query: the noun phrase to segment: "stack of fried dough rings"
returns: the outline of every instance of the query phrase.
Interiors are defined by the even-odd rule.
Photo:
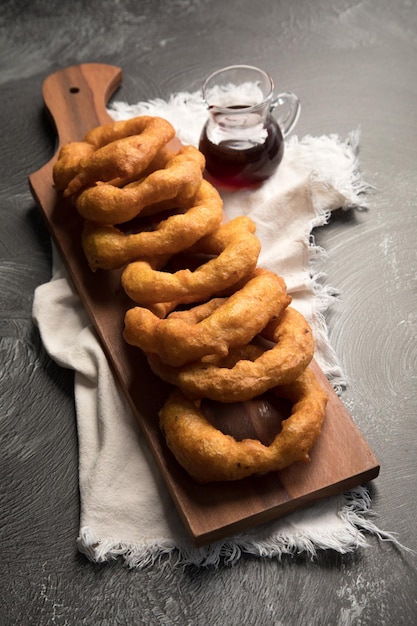
[[[175,143],[175,131],[171,124],[159,117],[142,116],[126,121],[113,122],[90,131],[82,141],[69,143],[61,149],[53,171],[55,187],[72,202],[84,220],[82,245],[92,271],[120,269],[123,288],[134,304],[125,314],[124,339],[144,352],[154,373],[175,387],[159,414],[161,428],[168,446],[184,469],[198,482],[238,480],[251,475],[279,470],[297,461],[308,461],[310,451],[321,431],[327,398],[309,365],[313,357],[314,345],[311,329],[302,315],[293,308],[283,278],[258,266],[260,246],[252,219],[242,216],[224,223],[223,203],[218,191],[204,177],[205,159],[196,148]],[[201,405],[203,399],[227,403],[244,402],[267,392],[290,401],[293,410],[270,445],[251,439],[238,440],[214,427],[204,415]]]

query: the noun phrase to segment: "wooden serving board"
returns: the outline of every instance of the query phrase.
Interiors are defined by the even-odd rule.
[[[122,82],[122,71],[117,67],[100,64],[83,64],[66,68],[49,76],[43,83],[44,102],[55,124],[59,141],[55,155],[46,165],[29,177],[31,191],[40,208],[74,285],[93,323],[109,360],[141,427],[179,513],[195,545],[203,545],[287,514],[321,499],[338,494],[375,478],[379,472],[379,463],[316,363],[311,364],[329,394],[329,399],[323,431],[312,452],[310,464],[297,463],[282,471],[231,483],[196,484],[179,466],[166,446],[159,429],[157,413],[170,389],[151,372],[141,351],[126,344],[122,337],[124,312],[132,305],[120,287],[120,272],[91,272],[85,260],[80,241],[82,222],[74,209],[55,192],[52,182],[52,168],[60,146],[70,141],[81,140],[89,129],[110,121],[105,105]],[[255,423],[258,416],[259,401],[225,406],[221,410],[240,423]]]

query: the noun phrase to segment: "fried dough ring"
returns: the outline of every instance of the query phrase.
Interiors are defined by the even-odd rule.
[[[185,395],[191,399],[207,398],[224,403],[228,403],[249,400],[278,385],[288,384],[296,379],[311,362],[314,352],[314,342],[311,330],[305,318],[292,307],[288,307],[281,314],[278,319],[271,321],[260,334],[275,344],[271,349],[250,344],[241,347],[237,350],[231,350],[227,358],[213,363],[201,361],[176,368],[168,366],[155,354],[148,354],[148,361],[153,372],[166,381],[180,388]]]
[[[278,397],[288,399],[293,405],[291,416],[282,422],[282,428],[269,447],[264,445],[259,440],[247,439],[239,441],[215,428],[205,417],[199,406],[188,399],[178,390],[173,391],[159,414],[161,430],[164,434],[168,446],[181,466],[198,482],[205,483],[216,481],[234,481],[256,474],[262,474],[274,471],[279,471],[297,461],[306,462],[310,460],[309,453],[321,432],[327,400],[327,395],[321,387],[315,375],[310,369],[306,369],[297,380],[287,385],[273,388],[273,393]]]
[[[94,145],[95,151],[90,155],[81,159],[78,166],[78,172],[68,184],[64,192],[64,197],[69,197],[81,191],[84,187],[92,185],[98,181],[116,181],[120,184],[140,175],[148,166],[161,148],[175,136],[175,129],[168,121],[160,117],[140,116],[130,120],[115,122],[94,129],[86,135],[86,143]]]
[[[145,231],[129,234],[125,234],[115,226],[109,225],[102,225],[87,221],[85,223],[82,236],[82,243],[89,265],[93,271],[100,268],[109,270],[119,268],[134,260],[155,255],[175,254],[192,245],[199,239],[218,227],[221,223],[223,203],[217,190],[207,181],[203,180],[196,194],[184,204],[186,209],[185,213],[175,214],[160,222],[154,231]]]
[[[168,302],[160,302],[147,305],[148,308],[159,317],[163,318],[170,314],[170,317],[174,316],[178,313],[184,314],[185,310],[176,311],[177,305],[186,304],[188,303],[173,301]],[[244,286],[251,276],[245,276],[236,283],[225,289],[223,289],[218,293],[213,294],[214,298],[210,300],[224,298],[228,297],[237,291],[244,287]],[[161,269],[165,266],[161,265],[158,268]],[[196,302],[203,298],[199,298],[194,302]],[[158,269],[154,266],[151,266],[155,269]],[[144,260],[148,262],[148,258]],[[192,310],[193,312],[195,307],[194,306]],[[187,311],[188,314],[191,311]]]
[[[124,338],[129,344],[137,346],[147,353],[157,353],[164,363],[178,367],[211,354],[222,356],[228,355],[230,348],[247,343],[264,328],[269,321],[280,314],[292,299],[287,294],[284,280],[272,272],[266,270],[258,269],[244,287],[233,294],[210,315],[195,325],[175,317],[160,319],[148,309],[141,307],[135,307],[127,311],[125,318]]]
[[[143,115],[131,118],[126,120],[112,121],[106,124],[92,128],[85,136],[84,140],[92,145],[97,149],[117,140],[134,135],[146,134],[144,136],[160,131],[161,126],[159,121],[163,118]],[[165,118],[163,121],[166,122]]]
[[[181,205],[190,198],[194,196],[201,184],[205,161],[203,154],[192,146],[184,146],[162,168],[152,172],[144,178],[120,188],[108,183],[99,183],[82,191],[76,199],[75,204],[78,211],[85,219],[102,224],[120,224],[128,221],[139,215],[145,207],[161,201],[175,199]]]
[[[249,217],[238,217],[233,220],[222,225],[214,232],[201,240],[193,247],[198,251],[219,255],[197,268],[194,272],[189,269],[182,269],[174,273],[165,272],[156,270],[148,263],[141,261],[130,263],[125,269],[122,275],[122,285],[129,297],[135,302],[143,306],[159,303],[175,301],[176,305],[204,300],[230,287],[255,270],[260,250],[260,241],[254,234],[256,228],[254,223]]]
[[[70,182],[78,173],[79,164],[82,159],[90,157],[94,151],[94,146],[84,141],[82,142],[70,142],[64,145],[59,151],[58,158],[53,167],[53,175],[54,185],[57,190],[64,190]]]
[[[58,158],[53,167],[53,175],[54,185],[57,190],[63,191],[69,183],[78,173],[81,160],[93,154],[95,150],[94,146],[84,141],[78,142],[70,142],[64,145],[59,151]],[[165,167],[168,161],[178,152],[169,146],[164,146],[159,151],[146,170],[140,175],[143,177],[156,170]],[[114,185],[116,181],[112,181]]]

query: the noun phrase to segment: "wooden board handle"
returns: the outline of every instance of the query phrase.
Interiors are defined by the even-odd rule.
[[[58,148],[71,141],[81,140],[90,129],[111,121],[106,109],[107,102],[121,84],[122,80],[122,72],[120,68],[110,65],[95,63],[88,63],[68,67],[48,76],[43,85],[43,96],[45,105],[55,125],[58,138]]]
[[[121,84],[122,80],[122,71],[119,67],[98,63],[87,63],[64,68],[48,76],[44,81],[42,91],[45,106],[56,129],[57,139],[57,148],[52,158],[37,171],[29,175],[29,185],[33,195],[49,220],[54,220],[54,208],[57,202],[57,195],[52,183],[52,167],[58,155],[61,146],[71,141],[82,140],[86,133],[92,128],[112,121],[105,108],[110,98]],[[56,228],[52,225],[51,230],[58,248],[65,258],[60,239],[56,235]]]

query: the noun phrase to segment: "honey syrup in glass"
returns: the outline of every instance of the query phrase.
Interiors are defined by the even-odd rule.
[[[210,133],[210,121],[206,124],[202,132],[199,144],[199,149],[206,157],[206,170],[207,178],[214,184],[224,188],[234,190],[257,187],[270,177],[275,171],[283,158],[284,148],[284,139],[278,123],[270,113],[262,120],[255,134],[252,128],[246,139],[243,132],[239,132],[239,139],[234,138],[234,133],[224,132]],[[245,106],[233,105],[232,109],[245,109]]]

